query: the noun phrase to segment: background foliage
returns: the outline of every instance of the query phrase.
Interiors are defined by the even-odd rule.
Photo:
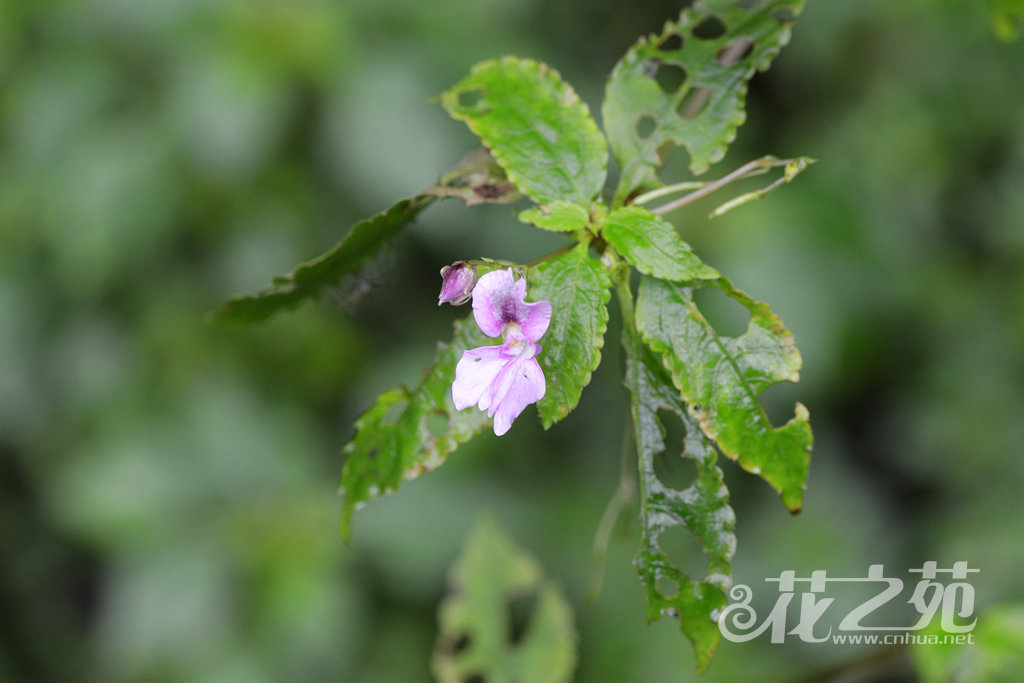
[[[474,62],[513,53],[551,63],[597,112],[606,73],[638,35],[656,31],[678,11],[678,3],[470,1],[133,2],[7,2],[0,11],[0,605],[0,680],[427,680],[446,575],[477,512],[487,508],[572,600],[580,640],[579,681],[688,680],[696,662],[670,620],[645,629],[642,589],[630,564],[639,530],[634,522],[612,546],[601,601],[584,602],[593,530],[616,484],[625,416],[621,350],[613,343],[576,411],[545,434],[528,411],[506,438],[484,435],[455,454],[446,467],[363,509],[350,549],[337,540],[339,447],[351,436],[353,420],[387,387],[415,381],[462,312],[436,308],[437,269],[456,258],[490,254],[525,262],[562,244],[558,235],[538,230],[526,238],[508,206],[433,205],[365,278],[350,280],[329,299],[250,330],[207,326],[203,316],[228,295],[251,291],[336,242],[349,225],[421,190],[475,146],[470,132],[428,101],[462,78]],[[792,186],[709,223],[704,217],[716,199],[670,216],[704,259],[756,299],[769,301],[799,342],[804,362],[801,385],[768,389],[768,416],[779,425],[797,398],[814,412],[816,447],[803,515],[792,519],[765,484],[720,458],[740,519],[735,577],[771,601],[764,578],[785,569],[857,576],[872,562],[900,572],[927,560],[971,562],[981,606],[1024,597],[1021,484],[1024,479],[1024,229],[1024,92],[1018,87],[1024,44],[996,41],[983,2],[809,3],[772,70],[752,81],[747,120],[722,168],[768,153],[821,159]],[[865,655],[854,647],[724,643],[704,680],[797,679]],[[745,312],[709,291],[703,304],[725,332],[743,330]],[[700,554],[667,531],[661,541],[680,568]],[[690,160],[678,150],[668,162],[681,181]],[[684,488],[696,473],[676,472]]]

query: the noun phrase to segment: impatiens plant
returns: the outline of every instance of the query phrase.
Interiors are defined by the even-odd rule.
[[[735,547],[734,516],[717,459],[719,452],[765,480],[793,513],[801,509],[812,438],[807,409],[796,403],[792,418],[780,427],[770,423],[758,396],[775,382],[797,382],[801,361],[793,338],[770,308],[735,288],[719,271],[702,261],[663,215],[721,189],[734,180],[781,169],[780,177],[762,189],[725,201],[712,216],[758,198],[795,177],[811,160],[762,157],[712,181],[695,180],[722,159],[743,120],[747,80],[767,67],[787,40],[804,0],[698,0],[658,34],[641,39],[626,52],[609,77],[602,107],[604,134],[574,91],[551,67],[511,56],[481,63],[440,98],[444,109],[478,135],[484,146],[425,191],[355,225],[335,248],[275,280],[266,291],[229,301],[217,312],[221,319],[254,323],[311,298],[357,269],[433,202],[449,196],[467,204],[519,202],[519,222],[566,236],[566,246],[529,264],[512,264],[473,254],[451,254],[461,260],[443,268],[439,303],[472,303],[473,317],[456,323],[451,341],[438,345],[434,362],[417,385],[388,390],[357,420],[354,438],[344,447],[342,532],[347,538],[355,509],[442,464],[457,446],[489,428],[501,436],[532,403],[545,429],[573,411],[600,361],[613,289],[621,318],[636,463],[605,518],[613,520],[628,503],[632,481],[638,493],[642,538],[635,564],[645,590],[649,621],[671,614],[694,645],[700,670],[707,667],[720,639],[716,618],[726,604]],[[747,330],[735,338],[721,335],[708,321],[694,297],[699,290],[718,290],[751,313]],[[673,527],[685,528],[699,541],[706,557],[705,573],[691,576],[674,565],[658,544],[662,532]],[[656,462],[678,456],[695,462],[698,476],[682,491],[660,481]],[[693,179],[666,185],[658,177],[667,152],[678,145],[688,152]],[[686,430],[683,443],[666,443],[664,420],[677,421]],[[615,186],[607,187],[609,150],[619,169]]]

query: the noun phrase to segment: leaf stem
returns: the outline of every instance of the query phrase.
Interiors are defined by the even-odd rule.
[[[651,209],[652,213],[662,215],[692,203],[737,180],[766,173],[772,168],[794,164],[801,162],[807,164],[808,159],[779,159],[770,155],[749,162],[723,177],[705,184],[699,189],[671,202]],[[791,174],[787,172],[786,177],[791,178]]]
[[[685,181],[646,192],[636,197],[632,203],[635,205],[641,205],[658,198],[686,190],[699,189],[707,185],[707,182],[699,181]]]
[[[635,401],[630,400],[628,428],[624,437],[622,452],[620,482],[606,508],[595,534],[593,549],[594,555],[594,565],[587,593],[588,600],[596,599],[600,591],[610,538],[616,522],[627,505],[631,503],[640,486],[641,501],[646,494],[643,479],[637,477],[638,462],[633,442],[637,417]],[[640,340],[635,321],[632,293],[629,284],[630,268],[621,262],[618,268],[610,273],[617,293],[622,323],[622,342],[627,354],[627,363],[638,357]],[[627,381],[637,376],[627,369]],[[634,396],[636,387],[629,387]]]
[[[636,489],[636,479],[633,462],[635,456],[631,430],[626,430],[623,440],[619,483],[606,506],[596,531],[593,543],[593,564],[586,599],[591,602],[596,601],[601,591],[611,538],[616,524],[625,510],[633,501]]]
[[[713,218],[721,215],[734,208],[753,200],[762,198],[783,184],[791,182],[794,177],[807,167],[813,160],[805,158],[797,158],[787,165],[783,175],[765,187],[736,197],[719,206],[709,214],[707,218]]]
[[[510,267],[517,271],[525,271],[531,268],[568,252],[578,246],[579,242],[574,241],[567,245],[534,260],[526,264],[518,264],[507,260],[487,258],[473,259],[464,260],[463,262],[478,268],[482,268],[486,270],[491,270],[497,268],[505,268]]]
[[[842,680],[851,681],[880,680],[912,680],[915,670],[909,649],[906,645],[901,646],[889,646],[881,650],[873,650],[855,660],[835,666],[823,671],[819,671],[805,678],[799,679],[799,683],[828,683]]]
[[[619,301],[622,320],[622,342],[627,354],[626,382],[630,393],[630,432],[633,438],[637,439],[639,420],[638,405],[640,374],[638,367],[642,353],[643,346],[636,322],[633,297],[629,282],[630,270],[628,266],[624,266],[619,271],[614,281]],[[647,511],[645,503],[647,499],[647,483],[644,476],[642,459],[637,457],[634,465],[637,469],[637,490],[640,502],[640,515],[645,527]]]
[[[570,251],[577,247],[580,242],[574,241],[563,247],[524,265],[523,268],[528,269],[535,266],[557,257]]]

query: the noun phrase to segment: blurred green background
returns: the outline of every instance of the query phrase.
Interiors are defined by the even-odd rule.
[[[504,439],[487,434],[456,452],[447,465],[359,512],[349,548],[338,537],[340,448],[378,391],[415,380],[462,309],[436,308],[439,267],[461,257],[488,256],[526,262],[562,244],[558,236],[519,226],[508,206],[467,209],[453,200],[431,209],[358,279],[343,283],[329,298],[250,330],[208,325],[205,314],[231,294],[253,291],[339,240],[351,223],[425,187],[476,145],[470,133],[430,101],[481,59],[512,53],[549,62],[598,110],[605,76],[630,43],[678,13],[678,2],[494,0],[234,0],[13,0],[0,7],[0,681],[427,681],[444,576],[477,512],[489,511],[569,594],[581,636],[579,681],[695,681],[693,651],[670,619],[645,627],[640,586],[631,565],[639,531],[634,520],[613,540],[602,598],[585,602],[593,532],[617,480],[626,400],[614,314],[603,362],[575,414],[544,434],[529,409]],[[805,361],[801,385],[772,388],[764,398],[772,417],[783,420],[798,399],[811,410],[816,439],[805,511],[791,518],[769,487],[727,462],[723,465],[738,517],[735,581],[753,586],[759,610],[774,601],[765,579],[787,569],[861,577],[870,563],[902,577],[926,560],[970,562],[980,606],[1024,598],[1024,268],[1024,43],[997,42],[981,1],[815,1],[809,4],[775,66],[751,85],[747,122],[717,176],[760,154],[809,155],[821,160],[792,185],[710,223],[703,217],[723,196],[672,217],[701,255],[754,297],[770,302],[795,335]],[[765,637],[746,644],[723,643],[705,681],[802,680],[870,653],[852,646],[768,644]],[[670,161],[669,177],[685,179],[685,152]]]

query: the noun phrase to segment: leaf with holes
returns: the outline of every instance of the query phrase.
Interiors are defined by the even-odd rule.
[[[682,13],[679,20],[667,23],[661,34],[639,40],[622,58],[609,77],[602,111],[605,129],[613,153],[622,170],[613,205],[621,205],[629,196],[661,185],[657,173],[668,150],[675,145],[685,146],[690,155],[690,170],[697,176],[723,157],[745,117],[744,104],[748,81],[756,72],[765,70],[790,37],[790,28],[805,0],[768,0],[741,2],[734,0],[699,0]]]
[[[705,264],[692,252],[692,248],[682,240],[672,225],[662,218],[641,207],[627,206],[612,211],[604,220],[601,234],[610,245],[641,272],[661,278],[676,281],[715,279],[721,277],[718,272]]]
[[[693,300],[693,288],[645,276],[640,285],[635,319],[644,340],[659,354],[704,433],[715,441],[723,453],[739,462],[743,468],[762,477],[779,492],[785,505],[794,513],[801,508],[803,487],[807,477],[812,436],[808,412],[802,404],[796,403],[794,417],[782,427],[774,429],[757,398],[766,387],[781,381],[798,382],[801,358],[791,335],[767,304],[755,301],[735,288],[724,278],[707,286],[716,286],[744,306],[752,316],[746,332],[737,338],[721,337],[708,322]]]
[[[542,350],[537,359],[544,372],[547,386],[545,395],[538,403],[538,412],[546,429],[563,418],[577,405],[584,387],[589,383],[592,373],[600,363],[600,353],[608,320],[609,280],[602,264],[590,255],[586,244],[580,244],[568,252],[530,269],[528,277],[532,299],[551,301],[553,311],[549,328],[541,340]]]
[[[538,62],[506,57],[477,64],[468,76],[442,95],[442,104],[451,116],[465,122],[480,138],[519,189],[540,205],[564,199],[588,206],[604,185],[607,161],[606,143],[587,107],[557,72]]]
[[[439,343],[433,366],[426,371],[420,384],[414,389],[399,386],[381,395],[375,404],[355,422],[356,434],[343,450],[346,456],[341,475],[340,492],[343,497],[341,530],[347,541],[353,512],[372,499],[396,489],[403,480],[410,480],[441,465],[456,447],[474,436],[490,423],[485,413],[476,409],[457,411],[452,402],[451,387],[456,365],[465,350],[485,345],[488,341],[472,319],[455,322],[453,340],[450,344]]]
[[[518,214],[519,220],[543,229],[559,232],[575,232],[585,228],[589,225],[591,220],[590,213],[586,207],[573,202],[559,200],[546,205],[525,210]]]
[[[215,313],[215,320],[234,323],[260,323],[281,310],[294,309],[305,301],[318,296],[323,290],[337,284],[344,275],[357,271],[387,242],[414,219],[438,197],[459,197],[471,205],[487,202],[506,203],[518,199],[519,193],[486,151],[482,150],[466,157],[435,186],[412,198],[401,200],[387,210],[354,225],[343,240],[329,251],[312,260],[299,265],[291,274],[274,278],[270,287],[254,295],[234,298],[224,303]]]
[[[502,682],[529,681],[539,683],[559,683],[570,681],[576,664],[576,634],[570,605],[555,585],[545,580],[537,562],[513,544],[493,522],[483,521],[476,524],[459,559],[450,573],[450,593],[439,609],[440,634],[432,661],[433,673],[443,683],[461,683],[471,680]],[[520,637],[510,631],[510,606],[513,602],[534,597],[533,607]]]
[[[707,669],[721,636],[714,616],[727,605],[726,593],[731,582],[731,561],[736,545],[734,530],[735,516],[728,502],[728,495],[712,444],[689,414],[659,359],[642,343],[636,330],[627,324],[624,329],[624,343],[627,353],[626,383],[631,393],[631,416],[637,448],[640,488],[642,540],[635,564],[645,591],[648,623],[656,621],[664,614],[673,614],[679,618],[681,631],[693,642],[700,672]],[[658,543],[660,535],[671,527],[685,527],[703,547],[707,562],[705,576],[691,577],[674,565]],[[667,487],[655,473],[655,458],[673,458],[681,446],[681,457],[695,461],[698,474],[693,484],[683,490]],[[681,419],[686,431],[684,444],[665,444],[665,428],[657,416],[660,410]]]

